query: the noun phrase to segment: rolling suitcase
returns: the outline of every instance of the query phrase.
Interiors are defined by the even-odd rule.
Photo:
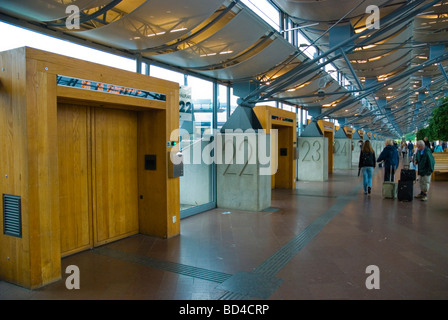
[[[398,188],[397,197],[399,201],[412,201],[413,199],[413,186],[414,182],[412,181],[406,181],[400,180],[398,183]]]
[[[383,182],[382,189],[382,194],[383,198],[393,199],[397,198],[398,186],[398,185],[396,182],[392,181],[392,174],[389,176],[391,177],[391,181],[387,181]]]
[[[415,181],[416,179],[416,170],[410,169],[402,169],[400,173],[400,181]]]

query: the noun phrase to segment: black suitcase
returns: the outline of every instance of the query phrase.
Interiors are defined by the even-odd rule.
[[[415,181],[416,179],[416,170],[410,169],[402,169],[400,175],[400,180],[403,181]]]
[[[412,201],[413,199],[413,186],[414,182],[412,181],[405,181],[399,180],[398,183],[397,197],[399,201]]]

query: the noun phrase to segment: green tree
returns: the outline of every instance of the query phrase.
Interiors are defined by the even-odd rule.
[[[426,137],[428,137],[428,140],[433,140],[430,130],[430,129],[429,125],[428,127],[418,129],[417,134],[416,133],[417,140],[422,140]]]
[[[405,140],[408,141],[414,141],[416,138],[416,133],[412,132],[407,134],[404,137]]]
[[[430,119],[428,129],[429,127],[429,132],[431,136],[431,140],[437,140],[448,141],[448,97],[443,100],[441,105],[433,110],[432,115]]]

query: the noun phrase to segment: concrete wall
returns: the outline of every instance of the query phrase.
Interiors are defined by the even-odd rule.
[[[352,165],[352,140],[350,139],[335,139],[334,150],[334,169],[351,169]]]
[[[374,146],[375,146],[374,149],[376,158],[378,158],[382,151],[385,147],[385,141],[381,140],[376,140]]]
[[[353,140],[352,143],[353,143],[352,160],[352,165],[356,165],[356,167],[359,163],[360,152],[361,150],[358,140]]]
[[[298,137],[298,180],[311,181],[324,181],[328,180],[328,139],[324,137]]]
[[[253,211],[261,211],[271,206],[271,171],[268,167],[270,162],[270,135],[256,136],[249,139],[243,139],[244,134],[223,134],[222,152],[223,158],[222,164],[217,163],[217,206],[223,208]],[[244,149],[244,157],[232,156],[232,153],[240,155]],[[228,162],[233,157],[233,163]]]

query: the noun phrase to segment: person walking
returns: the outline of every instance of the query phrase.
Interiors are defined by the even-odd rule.
[[[434,150],[433,152],[436,153],[440,152],[444,152],[442,146],[440,144],[436,144],[438,145],[435,145]]]
[[[428,137],[424,137],[424,140],[423,140],[426,146],[426,147],[431,148],[431,145],[429,141]]]
[[[359,167],[362,171],[364,194],[369,194],[371,193],[373,173],[374,169],[376,166],[376,159],[374,151],[369,140],[367,140],[363,144],[359,160]]]
[[[381,153],[376,161],[380,162],[384,161],[384,181],[394,181],[394,176],[396,168],[398,167],[399,159],[398,151],[391,139],[387,139],[385,143],[385,147]]]
[[[412,157],[413,153],[414,146],[412,142],[413,141],[409,141],[408,145],[407,146],[408,150],[408,154],[409,158]]]
[[[417,147],[418,149],[416,153],[415,165],[418,167],[418,175],[420,176],[419,180],[419,184],[421,191],[415,198],[418,198],[423,201],[427,201],[427,194],[429,190],[432,172],[434,171],[434,166],[435,162],[431,150],[426,146],[424,141],[420,140],[417,143]]]
[[[401,146],[401,151],[403,159],[404,159],[407,152],[407,146],[405,141],[402,141]]]

